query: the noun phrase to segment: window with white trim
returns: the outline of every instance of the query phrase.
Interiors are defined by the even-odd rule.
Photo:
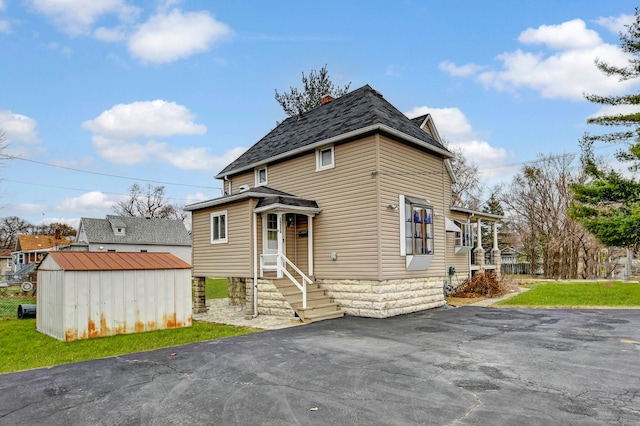
[[[219,212],[211,213],[211,244],[216,244],[227,243],[227,211],[223,211]]]
[[[471,225],[470,223],[454,220],[454,224],[462,231],[459,232],[455,231],[455,247],[473,247],[473,234],[471,229]]]
[[[405,197],[405,249],[407,255],[432,255],[434,250],[433,238],[434,234],[433,229],[433,211],[432,207],[426,204],[419,204]]]
[[[255,169],[255,186],[259,186],[266,185],[268,182],[267,168],[266,166],[262,166]]]
[[[334,154],[334,147],[333,145],[327,146],[316,149],[316,171],[330,169],[335,167]]]

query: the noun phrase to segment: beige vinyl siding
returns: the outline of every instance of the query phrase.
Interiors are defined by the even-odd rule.
[[[255,201],[251,200],[217,207],[194,211],[192,217],[193,276],[234,277],[253,277],[252,256],[252,218]],[[227,243],[211,244],[211,213],[227,210]]]
[[[381,270],[383,278],[424,277],[446,276],[449,263],[447,259],[445,223],[445,212],[449,211],[451,188],[451,180],[442,159],[436,156],[399,142],[380,136],[380,172],[378,178],[380,182],[380,201],[381,217],[380,226],[382,261]],[[434,257],[428,269],[423,271],[407,271],[405,256],[400,256],[400,211],[404,206],[399,205],[399,194],[430,200],[433,208],[434,244]],[[387,209],[388,204],[398,205],[398,210]]]
[[[364,139],[334,146],[335,168],[316,172],[316,163],[315,150],[284,162],[268,165],[269,187],[318,202],[322,212],[313,218],[314,260],[314,275],[328,278],[377,279],[378,261],[377,201],[376,180],[372,175],[375,170],[376,159],[375,136]],[[249,184],[253,187],[253,171],[232,177],[234,191],[242,184]],[[331,260],[331,252],[337,252],[337,261]],[[307,238],[299,238],[298,243],[307,244]]]
[[[470,269],[469,265],[470,257],[469,253],[455,255],[455,232],[447,232],[447,253],[449,262],[449,266],[453,266],[456,270],[456,274],[453,278],[454,285],[456,285],[456,279],[462,281],[470,276]],[[450,220],[465,223],[467,220],[467,216],[463,214],[454,212],[450,212],[447,216]]]

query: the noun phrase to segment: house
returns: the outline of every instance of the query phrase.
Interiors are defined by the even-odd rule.
[[[245,310],[248,315],[266,314],[295,315],[306,321],[335,317],[343,314],[381,318],[445,305],[443,285],[449,281],[452,273],[469,276],[472,272],[497,268],[486,260],[482,244],[477,244],[477,263],[472,265],[471,258],[475,239],[481,239],[479,223],[497,221],[501,217],[451,206],[451,186],[455,179],[450,163],[452,155],[442,143],[430,114],[410,120],[370,86],[366,85],[337,99],[325,98],[319,107],[285,120],[219,173],[225,192],[224,196],[189,205],[185,209],[192,212],[193,270],[197,312],[203,308],[202,298],[205,276],[229,277],[230,294],[246,295]],[[493,251],[499,253],[495,225]]]
[[[36,327],[39,332],[63,341],[83,339],[191,326],[192,322],[191,265],[171,253],[140,253],[55,251],[48,253],[37,268],[38,282]]]
[[[181,220],[119,216],[107,215],[105,219],[91,218],[81,218],[78,230],[77,242],[71,247],[75,251],[131,252],[167,252],[172,253],[187,263],[191,263],[191,237]]]
[[[41,261],[46,254],[51,251],[61,250],[69,246],[73,241],[73,237],[44,235],[18,235],[15,248],[12,253],[13,267],[13,271],[16,275],[25,276],[33,271],[35,264]]]
[[[12,249],[0,249],[0,273],[3,276],[10,275],[13,271],[13,262]]]

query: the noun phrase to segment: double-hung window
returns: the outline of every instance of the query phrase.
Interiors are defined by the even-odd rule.
[[[316,149],[316,171],[319,171],[333,168],[335,167],[334,154],[334,147],[333,145],[327,146]]]
[[[227,243],[227,211],[222,211],[220,212],[216,212],[211,214],[211,244]]]

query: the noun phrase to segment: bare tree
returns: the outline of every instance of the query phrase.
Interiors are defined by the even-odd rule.
[[[11,216],[0,219],[0,248],[9,248],[13,249],[15,247],[18,235],[23,234],[28,234],[32,233],[34,228],[32,224],[16,216]]]
[[[475,210],[479,209],[483,191],[483,184],[480,178],[478,166],[467,159],[462,148],[450,148],[448,141],[444,140],[443,143],[451,152],[454,156],[450,161],[457,181],[452,186],[452,205]]]
[[[129,198],[126,200],[117,202],[112,208],[115,213],[122,216],[173,219],[179,219],[184,221],[187,217],[187,213],[180,207],[171,203],[166,199],[165,186],[153,186],[149,184],[144,188],[136,183],[131,186]]]
[[[547,278],[575,278],[595,275],[600,251],[603,247],[581,226],[568,216],[568,209],[574,201],[569,187],[570,183],[584,179],[583,174],[576,173],[576,169],[572,165],[573,157],[569,156],[551,157],[540,156],[535,165],[527,165],[502,192],[500,198],[508,213],[513,230],[520,238],[520,242],[531,263],[532,273],[540,266]]]

